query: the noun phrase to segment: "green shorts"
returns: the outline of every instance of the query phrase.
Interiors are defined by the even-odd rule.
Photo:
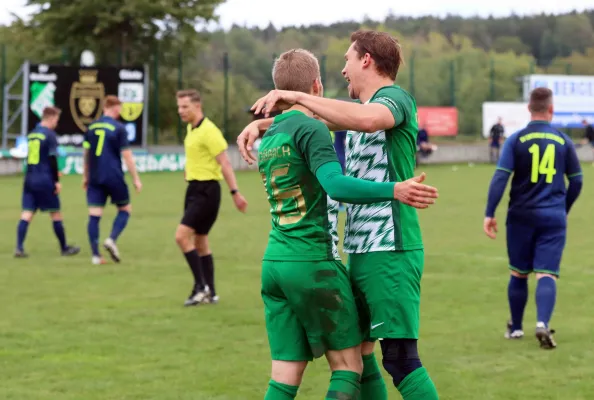
[[[356,305],[346,267],[339,261],[304,262],[282,261],[264,261],[262,269],[262,296],[265,308],[265,318],[272,359],[284,361],[310,361],[323,355],[327,350],[341,350],[356,346],[361,343],[363,337],[360,331]]]
[[[420,314],[420,284],[424,266],[424,250],[419,250],[349,254],[349,269],[351,280],[357,303],[362,332],[366,340],[373,341],[381,338],[400,339],[418,339]]]

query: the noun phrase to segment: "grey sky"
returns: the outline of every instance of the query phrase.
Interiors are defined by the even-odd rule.
[[[382,19],[391,11],[396,15],[407,15],[414,16],[431,14],[435,15],[456,14],[467,16],[477,14],[485,16],[491,14],[498,16],[509,15],[512,11],[521,14],[546,12],[551,13],[559,13],[575,9],[582,10],[588,7],[594,8],[593,0],[541,0],[537,1],[521,0],[499,0],[492,2],[481,2],[474,0],[450,0],[446,1],[430,0],[418,0],[411,2],[401,2],[393,0],[364,0],[360,2],[345,0],[300,0],[296,3],[289,3],[285,6],[277,0],[228,0],[218,10],[221,25],[226,28],[235,23],[250,26],[257,25],[265,28],[271,20],[278,27],[299,24],[328,23],[345,20],[361,21],[366,15],[373,19]],[[10,22],[10,11],[24,17],[27,13],[24,0],[1,0],[0,11],[0,25]]]

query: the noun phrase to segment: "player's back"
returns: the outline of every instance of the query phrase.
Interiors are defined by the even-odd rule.
[[[529,222],[559,225],[565,225],[566,190],[565,175],[574,168],[570,163],[574,163],[578,160],[574,157],[575,151],[572,141],[568,136],[551,127],[550,123],[542,121],[533,121],[524,129],[514,134],[505,143],[512,148],[513,159],[512,163],[513,175],[510,193],[510,199],[508,215],[516,219],[525,220]],[[501,161],[500,168],[506,169],[505,160]]]
[[[318,157],[311,149],[317,147],[313,143],[317,141],[325,141],[335,157],[328,129],[320,122],[297,111],[291,111],[276,117],[274,122],[264,135],[259,148],[259,168],[269,200],[272,219],[272,227],[264,260],[291,260],[312,261],[333,260],[339,257],[332,239],[332,226],[329,220],[327,196],[313,172],[329,158]]]
[[[126,130],[121,123],[110,117],[104,116],[90,125],[85,135],[85,147],[89,152],[89,172],[90,184],[106,184],[115,179],[123,179],[124,174],[122,168],[121,151],[128,147]]]
[[[53,189],[54,186],[50,161],[50,157],[56,155],[57,149],[57,141],[55,132],[38,124],[32,132],[27,135],[28,144],[27,169],[25,179],[25,183],[30,189],[34,188],[39,189]]]

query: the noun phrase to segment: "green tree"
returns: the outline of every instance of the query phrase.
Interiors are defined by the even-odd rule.
[[[588,48],[594,46],[594,32],[589,18],[583,14],[576,14],[572,15],[564,15],[559,17],[556,22],[555,35],[559,45],[559,55],[563,57],[569,56],[574,51],[584,52]]]
[[[540,57],[538,60],[540,65],[549,65],[558,53],[559,47],[558,38],[550,30],[546,30],[543,34],[540,43],[539,55]]]
[[[89,46],[105,58],[111,53],[122,51],[124,59],[128,56],[139,59],[146,58],[158,38],[162,41],[191,41],[197,36],[195,28],[201,24],[215,19],[214,10],[225,0],[164,0],[160,1],[146,0],[105,0],[101,1],[87,0],[28,0],[27,6],[36,6],[38,11],[33,14],[29,26],[43,35],[46,43],[59,47],[65,46],[75,54]]]
[[[518,55],[521,54],[526,54],[530,52],[530,48],[522,42],[520,38],[516,36],[501,36],[496,38],[492,45],[493,50],[499,53],[503,53],[511,51]]]

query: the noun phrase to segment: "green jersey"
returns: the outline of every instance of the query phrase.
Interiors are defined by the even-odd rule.
[[[318,261],[339,259],[335,237],[337,207],[335,203],[330,201],[315,175],[318,168],[329,162],[338,162],[329,131],[323,123],[307,116],[299,111],[290,111],[275,117],[273,123],[264,135],[258,150],[259,168],[268,198],[272,220],[272,227],[264,257],[265,261]]]
[[[396,124],[390,129],[373,133],[368,133],[348,131],[346,143],[346,174],[352,177],[379,182],[401,182],[414,176],[416,148],[416,140],[418,132],[417,107],[414,98],[400,87],[394,85],[380,88],[368,102],[386,105],[393,115]],[[396,201],[390,201],[373,204],[348,204],[344,243],[344,250],[348,253],[363,253],[383,251],[403,251],[423,248],[421,233],[416,209]]]

